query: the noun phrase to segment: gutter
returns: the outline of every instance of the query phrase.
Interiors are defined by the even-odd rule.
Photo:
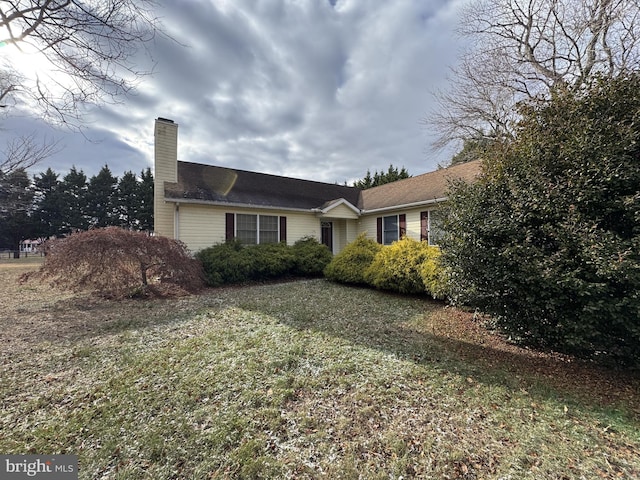
[[[260,205],[241,203],[234,203],[211,201],[195,199],[179,198],[171,198],[165,197],[165,202],[179,204],[208,205],[224,207],[242,208],[249,209],[274,210],[278,210],[302,212],[308,213],[314,211],[314,209],[310,209],[287,207],[268,205]]]
[[[374,209],[368,210],[363,209],[359,212],[363,215],[388,211],[403,209],[436,204],[444,202],[449,198],[447,197],[442,197],[429,200],[409,203],[407,204],[398,205],[387,207],[382,207]]]
[[[224,207],[251,209],[288,211],[310,213],[325,213],[323,209],[317,207],[308,209],[304,208],[285,207],[269,205],[259,205],[240,203],[233,203],[181,198],[165,198],[166,203],[202,205],[208,205]],[[364,209],[359,210],[359,215],[364,215],[402,209],[438,204],[446,201],[449,197],[442,197],[429,200],[414,202],[405,204],[386,207],[382,207],[368,210]]]

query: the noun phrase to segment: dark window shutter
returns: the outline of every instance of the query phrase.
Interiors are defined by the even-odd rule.
[[[420,213],[421,230],[420,235],[420,241],[424,241],[428,240],[428,211],[424,211]]]
[[[377,242],[381,244],[383,243],[382,230],[383,226],[382,217],[377,217]]]
[[[399,239],[405,238],[406,234],[406,214],[400,214],[399,217]]]
[[[285,216],[280,216],[282,217],[279,217],[280,228],[279,239],[280,242],[286,243],[287,239],[287,220]]]
[[[235,215],[232,213],[226,213],[226,222],[225,237],[226,241],[230,241],[234,239],[235,235]]]

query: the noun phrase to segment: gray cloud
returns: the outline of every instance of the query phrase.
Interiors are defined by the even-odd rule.
[[[193,0],[181,2],[162,0],[158,10],[168,32],[176,41],[159,36],[150,48],[155,74],[141,79],[137,93],[118,104],[92,109],[85,134],[92,142],[77,134],[53,132],[69,146],[51,160],[51,167],[64,174],[73,164],[93,175],[106,162],[116,175],[150,166],[153,156],[153,119],[159,116],[174,119],[179,125],[179,159],[339,183],[363,177],[367,170],[386,170],[389,164],[406,167],[413,174],[423,173],[448,160],[451,152],[438,156],[426,152],[430,137],[420,122],[433,103],[431,92],[445,81],[447,68],[455,59],[457,48],[452,32],[456,18],[456,1],[312,0],[292,2],[282,0],[248,1]],[[51,129],[34,120],[20,122],[8,117],[2,138],[29,127],[52,136]]]

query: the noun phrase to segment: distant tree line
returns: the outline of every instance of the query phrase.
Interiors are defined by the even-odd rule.
[[[372,177],[371,173],[368,169],[365,177],[354,182],[353,186],[363,189],[366,189],[397,181],[403,179],[408,178],[411,176],[405,168],[404,166],[399,170],[391,164],[386,172],[382,171],[378,172],[377,169]]]
[[[30,178],[25,168],[5,173],[0,169],[0,248],[18,250],[20,241],[26,239],[60,237],[75,232],[100,227],[117,226],[132,230],[153,230],[153,176],[149,167],[138,175],[129,170],[119,178],[113,175],[107,164],[97,174],[88,179],[84,172],[73,167],[63,178],[50,168]]]

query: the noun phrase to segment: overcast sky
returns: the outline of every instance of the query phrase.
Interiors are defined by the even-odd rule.
[[[183,1],[159,0],[158,13],[166,29],[178,42],[159,37],[150,48],[156,73],[141,80],[136,95],[122,100],[123,104],[103,106],[90,112],[84,135],[53,129],[34,118],[12,114],[3,121],[0,142],[20,133],[37,132],[40,138],[59,139],[61,151],[39,165],[37,171],[51,167],[63,176],[74,165],[91,177],[106,163],[117,177],[129,169],[137,173],[153,163],[153,126],[155,117],[172,118],[178,125],[178,159],[319,181],[344,183],[363,177],[367,170],[386,170],[391,163],[416,175],[435,169],[449,160],[453,151],[434,153],[429,148],[431,137],[422,121],[434,104],[433,91],[445,83],[448,70],[457,57],[458,45],[453,32],[461,0],[187,0]]]

